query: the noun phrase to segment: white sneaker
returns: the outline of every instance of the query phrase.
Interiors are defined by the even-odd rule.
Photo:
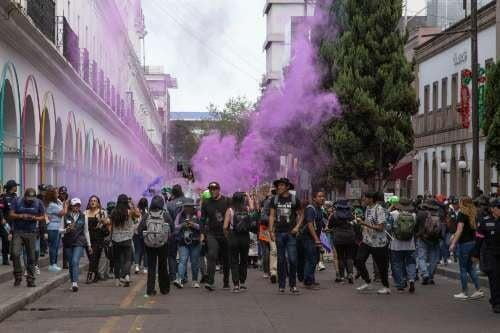
[[[463,292],[462,292],[458,294],[453,295],[455,296],[453,297],[458,300],[468,300],[469,298],[469,296]]]
[[[193,282],[193,286],[192,284],[193,288],[198,288],[196,289],[200,288],[200,284],[197,282]]]
[[[480,290],[478,290],[474,292],[469,298],[470,299],[476,299],[483,298],[484,296],[484,292]]]
[[[270,276],[269,275],[265,273],[265,275],[264,273],[262,277],[265,279],[269,279]]]
[[[40,269],[38,265],[35,265],[34,270],[35,270],[35,274],[38,275],[40,275]]]
[[[326,269],[326,268],[323,262],[319,262],[318,267],[318,271],[322,271]]]
[[[179,288],[177,289],[182,289],[183,287],[182,281],[180,279],[176,279],[173,283],[175,287]]]
[[[135,275],[136,274],[138,274],[140,272],[139,265],[136,264],[134,268]]]
[[[372,290],[372,288],[371,284],[363,284],[363,285],[357,288],[356,289],[356,290],[361,292],[363,291],[367,291]]]
[[[54,273],[58,272],[60,271],[56,268],[59,268],[55,265],[51,265],[48,267],[48,271]]]
[[[58,272],[59,272],[63,269],[55,264],[54,267],[54,269]]]
[[[125,277],[125,281],[128,282],[130,282],[130,276],[127,274]]]
[[[385,288],[385,287],[380,289],[376,292],[380,295],[387,295],[391,294],[391,290],[389,288]]]
[[[148,273],[148,269],[146,268],[143,269],[143,274],[147,274]]]

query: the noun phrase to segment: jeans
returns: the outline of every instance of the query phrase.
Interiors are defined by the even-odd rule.
[[[15,232],[13,235],[12,244],[12,249],[11,258],[13,262],[14,270],[13,270],[15,279],[18,280],[22,278],[23,270],[21,264],[21,253],[24,247],[27,258],[26,266],[27,270],[27,281],[34,281],[35,279],[34,271],[35,261],[35,251],[38,234],[36,233]]]
[[[78,282],[79,276],[79,272],[80,260],[83,255],[84,251],[84,247],[80,246],[76,246],[74,247],[66,247],[65,246],[64,251],[68,260],[69,268],[69,273],[71,281],[72,282]]]
[[[60,240],[59,230],[48,230],[48,239],[49,253],[49,257],[50,265],[56,265],[57,263]]]
[[[247,276],[248,264],[248,256],[249,252],[250,240],[249,234],[239,234],[233,233],[229,236],[228,243],[230,260],[231,270],[232,279],[235,286],[239,286],[241,284],[245,284]]]
[[[408,251],[396,251],[390,250],[391,260],[392,274],[397,288],[404,288],[407,282],[414,282],[416,278],[416,266],[415,251],[410,250]]]
[[[384,287],[389,288],[388,275],[388,258],[387,247],[372,247],[362,242],[357,251],[356,263],[356,267],[361,276],[366,283],[370,283],[371,281],[368,271],[366,267],[366,262],[371,253],[373,261],[376,265],[379,271],[381,281]]]
[[[279,288],[283,290],[286,286],[286,279],[288,275],[290,287],[296,287],[297,271],[297,240],[295,236],[288,233],[276,233],[277,259]],[[288,268],[287,266],[287,258],[288,260]],[[288,269],[288,274],[287,273],[287,267]]]
[[[145,246],[144,239],[138,235],[134,235],[133,237],[134,251],[134,263],[140,267],[142,262],[144,268],[148,268],[147,261],[147,255],[145,250]]]
[[[444,239],[441,239],[440,242],[440,259],[442,259],[443,260],[445,264],[447,264],[447,260],[449,260],[451,253],[450,255],[449,247],[451,242],[451,238],[452,234],[450,233],[445,233],[444,235]]]
[[[130,274],[131,261],[132,253],[132,244],[131,240],[127,240],[122,242],[113,242],[113,254],[114,260],[113,260],[115,279],[124,278]]]
[[[471,252],[475,245],[475,241],[463,243],[458,244],[458,254],[460,273],[461,286],[463,292],[467,292],[468,288],[468,277],[469,275],[476,289],[479,289],[479,280],[477,271],[475,265],[473,265],[471,256]]]
[[[299,236],[296,238],[297,242],[297,277],[298,281],[303,282],[304,282],[304,278],[305,262],[306,258],[305,257],[304,244],[305,238],[304,240],[303,236]]]
[[[313,285],[316,281],[315,280],[315,272],[317,263],[319,259],[319,250],[315,243],[312,239],[305,238],[302,242],[305,260],[304,265],[304,284],[307,286]]]
[[[193,282],[198,281],[199,266],[200,260],[201,244],[192,244],[188,245],[183,245],[179,246],[179,263],[178,268],[177,279],[182,280],[186,277],[187,273],[187,263],[189,258],[191,266],[192,280]]]
[[[224,236],[216,236],[209,234],[207,236],[207,242],[208,254],[207,259],[208,279],[208,284],[213,285],[215,281],[215,277],[216,265],[219,255],[222,261],[223,279],[224,286],[229,285],[229,274],[230,268],[229,263],[228,242]]]
[[[418,269],[423,278],[431,279],[432,281],[439,259],[439,254],[440,252],[439,243],[434,244],[418,239],[417,244]]]
[[[148,265],[147,288],[146,294],[151,295],[155,294],[156,280],[156,276],[158,273],[158,282],[161,294],[167,294],[170,290],[170,279],[168,270],[167,249],[168,245],[165,245],[159,248],[144,247],[147,254]]]

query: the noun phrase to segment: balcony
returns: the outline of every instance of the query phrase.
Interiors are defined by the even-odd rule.
[[[445,132],[457,130],[462,128],[458,111],[461,105],[457,105],[454,112],[451,106],[449,106],[444,109],[439,109],[435,111],[428,112],[427,114],[421,114],[417,115],[412,118],[412,124],[415,135],[417,138]]]
[[[55,10],[56,9],[54,0],[27,0],[27,14],[32,20],[35,26],[50,40],[55,44],[55,32],[56,30],[55,25],[56,21]]]

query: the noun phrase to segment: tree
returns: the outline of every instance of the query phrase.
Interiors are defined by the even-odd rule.
[[[500,172],[500,110],[497,109],[497,112],[495,113],[493,121],[489,127],[489,131],[487,139],[486,148],[486,152],[487,156],[490,160],[496,167]]]
[[[216,125],[213,129],[218,130],[223,136],[230,135],[235,135],[240,142],[243,139],[247,132],[249,124],[249,117],[251,112],[255,109],[251,102],[245,97],[239,96],[237,97],[232,97],[227,101],[222,109],[212,103],[207,108],[216,121],[212,124]]]
[[[487,137],[489,133],[490,127],[493,123],[496,114],[500,107],[500,64],[493,64],[488,67],[487,73],[487,78],[485,92],[485,108],[483,132]]]
[[[334,157],[333,172],[334,177],[347,181],[357,178],[374,185],[374,180],[377,176],[380,190],[382,180],[387,178],[392,167],[413,148],[414,141],[411,120],[411,116],[417,112],[417,99],[412,83],[414,79],[412,67],[405,57],[404,48],[406,37],[401,35],[397,28],[401,16],[402,8],[402,0],[382,0],[376,1],[354,0],[339,0],[334,3],[331,11],[332,21],[338,21],[342,23],[337,37],[332,46],[332,39],[327,36],[320,43],[320,57],[330,70],[332,84],[328,87],[337,93],[342,106],[343,113],[340,118],[333,120],[327,129],[326,141]]]

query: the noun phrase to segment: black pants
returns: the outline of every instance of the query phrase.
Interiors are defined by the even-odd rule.
[[[338,263],[340,275],[343,279],[344,276],[346,271],[349,277],[353,274],[354,256],[356,250],[356,246],[353,242],[353,244],[335,244],[335,249],[337,253]]]
[[[213,285],[215,282],[215,274],[217,261],[220,257],[222,262],[223,276],[223,280],[224,286],[229,285],[229,272],[230,268],[229,264],[228,245],[227,239],[223,236],[215,236],[208,234],[206,239],[208,251],[207,262],[208,278],[208,284]]]
[[[388,251],[387,247],[372,247],[362,242],[358,249],[356,260],[356,267],[361,276],[366,283],[370,283],[371,281],[368,271],[366,267],[366,262],[371,253],[373,260],[379,269],[381,281],[384,287],[389,287],[388,276]]]
[[[95,241],[90,243],[92,243],[92,254],[89,259],[90,259],[89,268],[89,272],[95,273],[97,275],[99,272],[99,267],[100,259],[102,255],[104,248],[104,243],[101,241]]]
[[[490,289],[490,303],[493,307],[498,306],[500,306],[500,256],[494,256],[495,260],[491,271],[488,272],[488,277]]]
[[[248,262],[248,257],[250,242],[250,238],[248,233],[244,234],[238,234],[234,233],[229,236],[228,243],[230,260],[232,280],[234,285],[237,286],[241,284],[245,284],[247,276]]]
[[[2,245],[2,251],[1,251],[4,265],[5,264],[8,264],[8,259],[10,243],[8,239],[8,234],[5,229],[3,225],[0,225],[0,237]]]
[[[270,274],[270,244],[267,242],[260,240],[259,240],[261,247],[262,268],[264,273],[269,274]]]
[[[170,278],[168,268],[168,260],[167,249],[168,245],[165,245],[159,248],[151,248],[146,246],[145,248],[147,256],[148,271],[147,282],[147,294],[152,296],[155,292],[156,284],[156,275],[158,275],[158,282],[161,294],[165,294],[169,293],[170,289]]]
[[[306,259],[306,254],[304,248],[304,240],[302,236],[298,236],[297,239],[297,277],[298,281],[303,282],[304,282],[304,271]]]
[[[122,242],[113,242],[114,270],[115,277],[116,279],[120,278],[124,278],[131,273],[130,272],[132,257],[132,240],[127,240]]]
[[[169,240],[167,244],[166,252],[168,256],[168,266],[169,276],[170,280],[175,280],[176,278],[178,267],[177,258],[178,246],[177,241],[173,235]]]

